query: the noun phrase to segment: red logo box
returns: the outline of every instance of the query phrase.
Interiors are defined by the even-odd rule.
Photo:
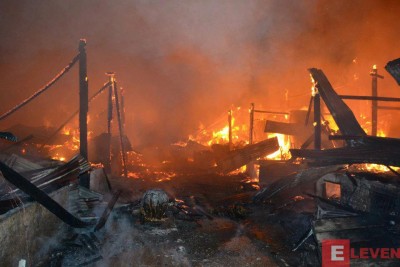
[[[350,267],[350,240],[346,239],[338,239],[336,240],[326,240],[322,241],[322,267]]]

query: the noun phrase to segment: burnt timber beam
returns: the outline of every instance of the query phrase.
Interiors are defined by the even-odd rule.
[[[55,201],[33,184],[21,175],[12,169],[2,162],[0,162],[0,169],[5,179],[20,189],[46,208],[60,219],[71,226],[77,228],[82,228],[92,225],[79,219],[70,213],[59,204]]]
[[[378,106],[378,109],[385,110],[400,110],[400,107],[396,107],[386,106]]]
[[[242,148],[230,151],[229,154],[222,159],[217,161],[217,172],[228,173],[237,169],[259,158],[272,153],[279,149],[279,145],[277,137],[274,137],[254,144],[250,144]]]
[[[97,231],[101,229],[105,224],[114,206],[118,199],[121,194],[121,191],[116,191],[113,195],[106,208],[103,212],[103,213],[100,219],[94,229],[94,231]]]
[[[290,123],[273,121],[267,120],[265,126],[264,132],[269,133],[276,133],[288,135],[298,135],[300,131],[301,132],[310,132],[311,134],[311,127],[307,127],[302,123]]]
[[[377,101],[394,102],[400,102],[400,98],[388,97],[368,96],[364,96],[346,95],[338,95],[341,99],[348,100],[364,100]]]
[[[316,87],[319,93],[333,117],[340,130],[343,135],[366,135],[365,131],[362,128],[358,122],[350,108],[346,105],[338,94],[334,90],[332,86],[322,70],[314,68],[310,68],[309,71],[311,75],[316,83]]]
[[[122,123],[121,116],[120,106],[118,93],[116,81],[114,79],[114,91],[116,110],[117,114],[118,130],[119,134],[120,146],[121,151],[122,159],[124,170],[124,177],[128,177],[127,165],[126,160],[126,152],[123,138],[124,134],[123,131],[123,127]]]
[[[80,108],[79,113],[79,120],[80,142],[80,153],[87,161],[88,157],[88,146],[87,133],[88,129],[87,126],[88,102],[88,88],[87,65],[86,44],[86,40],[81,39],[79,45],[79,104]],[[88,188],[90,187],[90,177],[89,173],[85,173],[80,176],[79,182],[81,186]]]
[[[398,85],[400,85],[400,58],[394,60],[393,61],[389,61],[385,67],[385,68],[393,78],[394,78]]]
[[[346,147],[333,149],[319,150],[313,150],[291,149],[290,151],[292,156],[296,158],[305,158],[314,160],[321,163],[328,164],[349,164],[366,163],[370,163],[394,166],[400,166],[400,152],[395,148],[375,146],[360,146],[358,147],[352,147],[350,148]]]

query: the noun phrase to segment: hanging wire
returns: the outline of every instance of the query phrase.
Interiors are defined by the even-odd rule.
[[[62,130],[66,124],[70,122],[79,112],[79,109],[77,110],[67,118],[67,120],[58,127],[50,137],[49,135],[48,141],[50,141],[56,136],[58,132]],[[111,83],[112,82],[107,82],[89,99],[89,103],[93,100],[105,90]],[[39,148],[41,148],[46,144],[44,144]]]
[[[43,93],[48,89],[56,82],[66,73],[68,72],[77,61],[79,61],[80,55],[81,54],[77,54],[68,65],[51,80],[44,86],[41,88],[28,98],[23,101],[19,104],[14,107],[0,116],[0,120],[2,120],[6,118],[24,106]]]

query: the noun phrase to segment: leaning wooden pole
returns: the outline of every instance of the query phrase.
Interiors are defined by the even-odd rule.
[[[378,101],[376,100],[372,100],[371,109],[371,119],[372,123],[371,124],[371,135],[373,136],[377,136],[378,112]],[[370,73],[370,74],[372,78],[372,97],[374,98],[378,97],[378,78],[379,78],[383,79],[384,77],[383,76],[378,74],[378,71],[376,65],[374,65]]]
[[[107,126],[107,134],[108,150],[107,161],[104,165],[106,173],[112,174],[112,166],[111,168],[112,162],[112,130],[113,110],[113,93],[115,89],[114,86],[114,79],[115,73],[113,72],[108,72],[105,74],[109,77],[109,81],[108,100],[108,105]]]
[[[127,172],[126,157],[125,148],[123,140],[124,133],[123,132],[123,127],[121,119],[120,105],[119,101],[117,85],[114,79],[114,89],[115,101],[117,116],[119,133],[120,145],[121,149],[122,159],[124,170],[124,176],[127,177],[128,177]]]
[[[125,100],[124,95],[125,91],[121,86],[120,91],[121,100],[120,98],[121,115],[122,126],[123,134],[125,131],[125,119],[126,121],[125,116]]]
[[[88,88],[87,65],[86,44],[86,40],[81,39],[79,43],[79,96],[79,104],[80,108],[79,113],[79,120],[80,142],[80,153],[87,161],[88,157],[87,127],[88,101]],[[90,187],[90,177],[89,173],[85,173],[79,176],[79,182],[81,186],[88,188]]]

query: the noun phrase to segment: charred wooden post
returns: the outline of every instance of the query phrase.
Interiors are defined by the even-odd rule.
[[[109,83],[110,83],[109,87],[108,96],[108,107],[107,126],[107,132],[110,136],[111,134],[111,127],[113,116],[113,95],[114,79],[115,73],[113,72],[106,72],[106,74],[109,78]]]
[[[119,100],[117,87],[115,79],[114,80],[114,90],[115,102],[117,114],[118,125],[119,133],[120,145],[121,149],[122,159],[124,170],[124,176],[127,177],[128,177],[127,173],[126,156],[125,148],[124,144],[123,137],[124,136],[122,123],[121,118],[120,105]]]
[[[249,111],[250,115],[249,133],[249,144],[252,144],[253,142],[253,136],[254,120],[254,103],[251,103],[251,106]]]
[[[125,101],[124,94],[125,90],[121,87],[120,90],[120,94],[121,98],[120,102],[121,112],[121,118],[123,130],[124,133],[125,131]]]
[[[377,136],[377,132],[378,112],[378,101],[376,100],[372,100],[371,109],[371,116],[372,124],[371,135],[376,136]],[[372,97],[377,97],[378,95],[378,78],[379,78],[383,79],[384,77],[378,74],[378,71],[376,65],[374,65],[372,70],[370,74],[372,78]]]
[[[108,153],[107,162],[104,163],[104,165],[106,173],[111,173],[112,149],[111,144],[112,146],[112,129],[113,109],[113,91],[115,90],[114,85],[115,77],[115,73],[113,72],[106,72],[106,74],[109,78],[109,82],[108,99],[108,111],[107,120],[108,148]]]
[[[228,119],[229,135],[229,145],[231,148],[232,144],[232,110],[229,110],[228,113]]]
[[[249,130],[249,143],[250,145],[253,144],[253,137],[254,119],[254,114],[255,110],[254,103],[251,103],[251,105],[249,111],[250,115]],[[255,176],[255,172],[254,163],[250,162],[246,165],[246,172],[249,176],[253,178]]]
[[[87,161],[88,157],[87,131],[87,125],[88,103],[88,88],[87,65],[86,44],[86,40],[81,39],[79,45],[79,103],[80,107],[79,118],[80,143],[80,153]],[[89,173],[85,173],[80,176],[80,185],[89,188],[90,184],[90,178]]]
[[[319,91],[316,91],[314,97],[314,148],[318,150],[322,149],[321,148],[321,113],[320,96],[318,92]]]

